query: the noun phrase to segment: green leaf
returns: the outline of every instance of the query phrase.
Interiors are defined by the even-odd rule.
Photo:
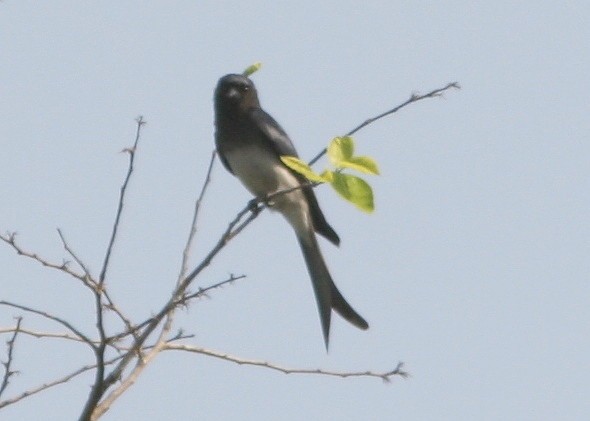
[[[339,167],[341,162],[350,160],[353,156],[354,152],[354,142],[351,136],[346,136],[344,137],[335,137],[330,143],[327,149],[328,156],[330,160],[334,166]]]
[[[331,184],[336,191],[345,199],[349,201],[363,211],[368,212],[372,212],[374,208],[373,194],[370,185],[360,178],[349,174],[334,172],[333,174],[333,180]]]
[[[322,176],[314,172],[308,164],[296,157],[292,156],[285,156],[280,157],[281,161],[288,167],[298,173],[306,177],[309,181],[313,182],[322,183],[327,181]]]
[[[334,179],[333,172],[329,170],[324,170],[320,175],[320,177],[326,181],[324,182],[331,183],[332,183],[333,179]]]
[[[249,66],[243,71],[242,75],[248,77],[257,71],[262,67],[262,63],[261,62],[257,62]]]
[[[340,162],[340,166],[353,169],[368,174],[379,175],[379,171],[378,166],[375,160],[367,156],[360,156],[356,157],[351,157],[350,159]]]

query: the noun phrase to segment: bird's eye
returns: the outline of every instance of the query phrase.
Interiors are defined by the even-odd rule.
[[[243,85],[239,88],[244,92],[246,92],[250,90],[250,87],[247,85]]]

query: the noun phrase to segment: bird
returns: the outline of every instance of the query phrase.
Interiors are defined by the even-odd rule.
[[[281,160],[281,156],[298,156],[292,141],[277,121],[261,108],[256,87],[249,77],[239,74],[229,74],[220,78],[215,89],[214,98],[215,124],[215,144],[218,155],[225,168],[238,179],[256,199],[267,202],[271,209],[280,212],[292,227],[299,243],[312,283],[320,318],[325,347],[328,351],[332,309],[356,327],[366,331],[369,326],[365,319],[356,312],[339,291],[332,278],[323,257],[316,237],[316,233],[324,237],[336,246],[340,244],[339,236],[326,220],[311,186],[304,176],[287,167]],[[287,191],[286,193],[278,194],[267,200],[268,196],[281,191]]]

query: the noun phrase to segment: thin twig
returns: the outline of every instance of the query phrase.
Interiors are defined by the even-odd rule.
[[[173,313],[176,306],[173,305],[168,307],[166,312],[160,312],[159,317],[150,319],[147,329],[139,336],[134,333],[134,347],[138,357],[138,361],[134,368],[115,390],[113,390],[99,405],[98,400],[95,408],[90,412],[85,412],[93,419],[98,418],[102,413],[106,412],[112,403],[126,390],[135,382],[135,380],[143,370],[146,364],[160,352],[159,347],[165,343],[164,339],[172,327],[173,317]],[[211,174],[215,158],[215,152],[213,152],[203,186],[196,202],[188,238],[184,249],[180,272],[178,278],[177,287],[185,276],[188,266],[188,259],[196,231],[197,220],[201,203],[210,181]],[[117,368],[114,369],[104,381],[103,388],[105,390],[113,384],[121,375],[126,366],[130,363],[135,354],[131,350],[125,356]],[[150,351],[148,355],[143,355],[140,350],[144,342],[159,324],[159,323],[165,317],[166,321],[159,334],[158,340],[155,347]],[[136,332],[135,328],[132,332]]]
[[[231,274],[229,278],[225,280],[211,285],[207,287],[199,288],[199,290],[193,293],[188,293],[181,298],[177,300],[177,305],[183,304],[181,305],[186,305],[189,300],[206,296],[209,291],[220,288],[237,280],[244,279],[247,277],[244,275],[234,276],[236,275]]]
[[[106,391],[113,382],[105,382],[105,352],[107,344],[107,337],[104,325],[103,302],[103,296],[102,291],[106,278],[107,271],[109,267],[110,257],[116,240],[124,205],[127,188],[131,178],[134,168],[135,155],[140,138],[141,130],[142,126],[146,124],[141,115],[136,119],[137,125],[136,134],[134,143],[132,147],[124,150],[129,153],[129,161],[128,170],[124,181],[120,189],[120,194],[115,219],[113,226],[111,235],[98,281],[99,289],[95,294],[96,325],[99,334],[100,344],[94,347],[97,367],[95,375],[95,380],[85,405],[80,416],[80,420],[88,420]],[[125,355],[130,355],[133,351],[129,351]]]
[[[94,349],[94,345],[93,341],[89,338],[67,321],[63,319],[43,311],[22,305],[2,300],[1,299],[0,305],[3,305],[19,309],[28,312],[39,315],[53,321],[57,322],[65,327],[77,336],[84,342],[90,346]]]
[[[137,340],[137,334],[136,336],[137,328],[123,313],[115,303],[106,289],[107,288],[103,288],[102,293],[107,302],[103,305],[106,309],[110,310],[118,316],[125,326],[125,330],[126,334],[124,336],[128,334],[132,335]],[[106,341],[108,342],[116,337],[111,337]]]
[[[166,314],[166,320],[159,334],[155,345],[145,356],[140,350],[143,343],[137,335],[134,335],[135,341],[135,351],[138,356],[137,362],[131,371],[112,392],[108,394],[106,398],[96,405],[95,409],[91,412],[91,420],[96,420],[109,409],[113,402],[121,396],[127,389],[133,385],[139,376],[151,360],[156,357],[164,346],[170,342],[165,339],[172,328],[174,317],[174,311],[177,306],[172,306]],[[216,155],[215,150],[211,156],[205,179],[199,195],[196,201],[188,237],[186,244],[183,250],[181,266],[177,281],[177,288],[180,284],[188,269],[188,261],[193,242],[197,231],[197,224],[200,207],[208,186],[210,183],[211,175]],[[109,376],[109,380],[113,378]]]
[[[458,82],[452,82],[443,87],[435,89],[423,95],[413,93],[407,101],[393,108],[374,117],[368,119],[344,135],[345,136],[351,136],[367,126],[380,119],[395,113],[407,106],[413,103],[429,98],[441,97],[444,92],[452,88],[455,89],[460,89]],[[325,147],[321,152],[316,155],[309,163],[310,166],[319,160],[322,156],[326,154],[327,150]]]
[[[29,329],[23,329],[22,327],[17,330],[22,335],[30,336],[39,339],[55,339],[64,340],[85,344],[87,342],[76,336],[71,335],[67,333],[57,333],[51,332],[37,331]],[[112,348],[118,352],[123,352],[129,349],[128,347],[119,345],[112,339],[114,338],[109,338],[108,345]],[[0,334],[10,333],[14,333],[17,329],[15,326],[10,328],[0,328]],[[93,344],[97,346],[99,345],[99,341],[92,341]]]
[[[124,201],[127,187],[131,177],[134,167],[135,152],[140,138],[141,128],[147,123],[143,120],[143,116],[139,116],[136,120],[137,124],[136,134],[134,143],[132,147],[124,149],[124,152],[129,152],[129,163],[127,175],[121,188],[115,220],[113,225],[112,232],[106,252],[99,279],[100,284],[104,283],[109,265],[110,258],[117,235],[119,225],[124,205]]]
[[[135,346],[138,350],[146,340],[154,331],[160,323],[178,304],[178,299],[181,298],[186,290],[201,271],[207,267],[215,256],[229,240],[233,229],[240,221],[244,215],[249,212],[249,208],[244,208],[234,219],[229,225],[221,237],[213,248],[195,269],[178,284],[169,300],[156,315],[143,322],[141,326],[145,325],[145,329],[142,332],[138,340],[135,341]],[[128,352],[123,358],[104,380],[105,387],[109,386],[117,381],[134,356]]]
[[[133,349],[123,356],[123,360],[127,356],[134,353],[140,354],[135,366],[131,372],[123,379],[121,379],[121,384],[107,395],[102,401],[97,402],[88,414],[89,418],[84,418],[80,417],[80,420],[85,420],[87,419],[91,421],[98,420],[103,414],[109,410],[113,402],[117,399],[134,384],[139,376],[151,361],[153,359],[158,355],[165,343],[160,343],[160,339],[158,339],[158,343],[148,354],[144,355],[141,351]],[[108,377],[105,381],[105,392],[112,383],[106,383]],[[84,416],[87,412],[82,412]]]
[[[91,365],[87,365],[80,368],[63,377],[48,383],[45,383],[35,388],[26,391],[17,396],[0,402],[0,409],[15,403],[23,399],[36,394],[43,391],[55,386],[65,383],[83,373],[97,368],[96,363]],[[111,365],[117,361],[122,358],[122,356],[118,356],[104,362],[105,366]]]
[[[210,183],[212,171],[216,156],[216,151],[214,150],[211,155],[211,157],[204,182],[199,195],[196,201],[189,233],[186,244],[183,250],[182,260],[180,273],[178,279],[178,284],[184,277],[188,269],[188,261],[191,248],[197,229],[197,222],[201,204],[208,187]]]
[[[118,398],[135,383],[138,377],[151,361],[154,358],[159,354],[166,345],[170,345],[175,341],[191,337],[194,335],[184,335],[182,331],[179,331],[176,335],[168,339],[164,340],[160,337],[157,341],[156,344],[144,347],[137,352],[142,357],[137,359],[136,365],[130,373],[125,378],[121,380],[121,384],[107,395],[100,403],[98,403],[90,415],[90,420],[93,421],[98,420],[102,415],[108,411],[114,402]],[[144,351],[150,351],[145,356]]]
[[[30,336],[37,338],[44,338],[57,339],[68,340],[77,342],[82,343],[86,342],[79,337],[64,333],[42,332],[29,329],[25,329],[18,327],[4,328],[0,328],[0,334],[10,333],[14,333],[18,331],[20,334]]]
[[[7,233],[6,235],[0,234],[0,239],[11,246],[15,250],[17,254],[24,256],[36,261],[42,265],[49,268],[61,271],[83,282],[87,286],[92,287],[92,285],[88,284],[86,276],[78,273],[72,270],[68,266],[68,262],[64,261],[62,264],[58,264],[50,262],[42,258],[36,254],[28,252],[23,249],[17,245],[16,240],[16,233]]]
[[[399,362],[394,369],[386,372],[374,372],[370,371],[354,372],[330,371],[319,369],[306,369],[290,368],[259,360],[255,360],[245,359],[216,351],[200,347],[182,344],[167,344],[163,350],[166,351],[185,351],[205,355],[241,365],[246,365],[262,367],[288,374],[313,374],[345,378],[350,377],[374,377],[379,378],[385,381],[390,381],[393,376],[399,376],[404,378],[408,376],[407,372],[403,370],[403,363]]]
[[[65,383],[83,373],[97,368],[96,364],[90,364],[82,367],[54,381],[47,383],[45,383],[32,389],[26,391],[12,398],[0,402],[0,409],[18,402],[23,399],[34,395],[57,385]],[[168,340],[170,343],[176,340],[189,338],[193,335],[183,335],[180,333]],[[124,357],[120,355],[104,362],[105,366],[110,366]],[[152,346],[146,346],[143,350],[148,350],[154,347]],[[22,329],[19,332],[24,333]]]
[[[136,330],[133,325],[130,319],[126,317],[115,303],[108,292],[104,287],[102,293],[107,302],[104,304],[104,307],[114,312],[119,318],[123,323],[127,331],[133,335],[134,335]]]
[[[92,290],[96,290],[97,286],[96,281],[92,278],[89,270],[85,264],[76,254],[73,250],[68,244],[62,231],[58,227],[57,231],[63,246],[67,253],[71,256],[84,272],[85,274],[84,276],[85,282]]]
[[[17,317],[16,319],[17,321],[15,329],[13,334],[10,339],[6,342],[7,348],[7,360],[1,364],[4,366],[4,373],[2,381],[0,385],[0,398],[8,386],[10,378],[19,372],[12,370],[13,355],[16,339],[20,331],[20,326],[22,321],[22,317]]]
[[[252,220],[256,217],[257,213],[253,212],[250,212],[250,204],[243,208],[230,223],[216,244],[194,270],[189,275],[184,278],[175,292],[176,298],[182,296],[193,280],[208,266],[209,266],[212,260],[227,243],[233,238]],[[249,217],[240,225],[238,225],[244,216],[249,213],[250,213]],[[174,305],[174,300],[169,304]]]

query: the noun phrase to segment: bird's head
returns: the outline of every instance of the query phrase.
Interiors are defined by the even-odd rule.
[[[260,106],[255,86],[251,80],[245,76],[237,74],[229,74],[220,78],[215,91],[215,105],[217,110],[233,111],[242,112],[250,108]]]

